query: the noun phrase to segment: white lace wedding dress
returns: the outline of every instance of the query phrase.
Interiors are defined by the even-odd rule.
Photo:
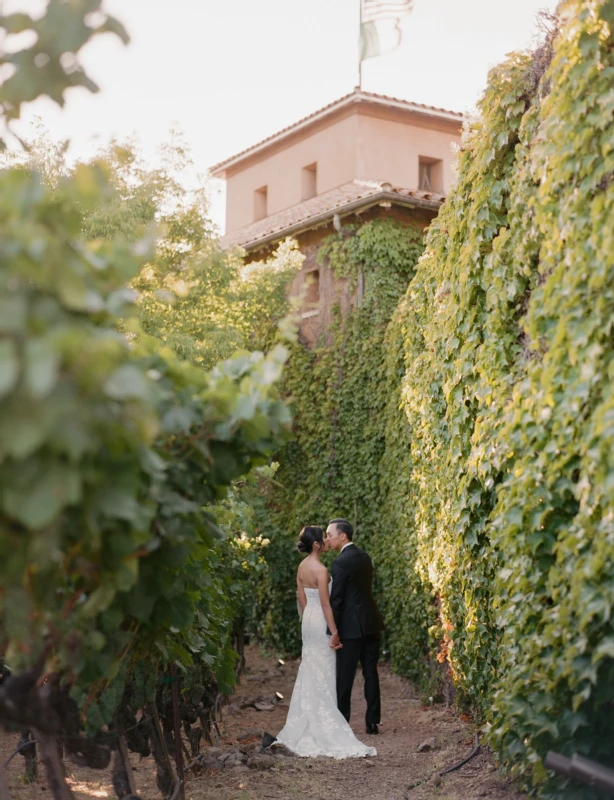
[[[336,696],[336,653],[329,645],[329,638],[326,632],[327,626],[320,601],[318,589],[305,588],[307,601],[302,620],[302,658],[293,692],[285,726],[277,736],[277,740],[298,755],[305,757],[327,756],[338,759],[376,755],[376,749],[365,745],[358,740],[347,722],[337,707]]]

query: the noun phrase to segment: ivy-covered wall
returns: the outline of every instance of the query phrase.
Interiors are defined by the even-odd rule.
[[[320,254],[339,278],[348,278],[351,291],[356,289],[361,271],[364,276],[363,302],[344,317],[337,311],[332,325],[314,350],[297,343],[284,374],[284,389],[292,399],[296,438],[279,454],[278,488],[270,493],[271,522],[260,531],[272,542],[264,551],[269,566],[267,586],[263,588],[262,631],[274,645],[294,653],[300,647],[294,574],[299,559],[292,546],[303,524],[326,524],[331,517],[344,515],[356,524],[356,542],[367,549],[377,561],[378,590],[389,624],[389,638],[396,667],[417,678],[422,667],[426,637],[425,595],[413,566],[414,558],[400,534],[407,511],[402,487],[407,488],[408,474],[388,452],[393,446],[402,451],[407,427],[399,408],[400,384],[404,366],[400,336],[389,333],[389,322],[405,292],[423,248],[421,229],[390,220],[373,220],[357,228],[349,228],[327,240]],[[414,626],[397,625],[401,607],[417,618]],[[385,567],[403,559],[406,575],[395,575]],[[404,588],[396,594],[390,591],[393,585]]]
[[[405,351],[409,366],[404,382],[404,407],[409,422],[416,512],[409,538],[418,542],[419,566],[442,600],[443,620],[452,628],[450,662],[461,692],[491,726],[491,739],[504,759],[519,773],[529,767],[536,783],[547,780],[541,761],[548,749],[584,753],[608,763],[614,758],[611,721],[614,710],[614,628],[610,614],[614,599],[613,391],[614,359],[614,137],[614,52],[611,35],[614,2],[563,2],[560,27],[533,56],[514,56],[492,72],[481,106],[481,118],[468,133],[458,162],[459,182],[428,235],[426,251],[407,296]],[[590,797],[589,790],[568,788],[566,796]]]
[[[427,235],[425,253],[417,264],[421,235],[379,222],[366,224],[351,237],[330,239],[324,254],[338,274],[368,277],[364,304],[334,324],[329,342],[314,351],[295,349],[285,381],[296,413],[296,439],[280,454],[279,488],[271,498],[280,530],[266,558],[273,558],[285,541],[284,579],[270,588],[271,618],[278,617],[277,644],[297,642],[279,631],[297,631],[288,543],[302,525],[343,514],[358,523],[357,541],[374,556],[393,667],[415,678],[424,674],[428,625],[439,639],[439,656],[447,661],[461,703],[472,709],[505,763],[539,787],[543,797],[591,798],[591,789],[563,786],[548,776],[541,761],[549,749],[582,753],[608,764],[614,762],[614,622],[614,172],[614,0],[565,0],[545,44],[532,54],[515,54],[491,72],[478,119],[469,126],[458,161],[458,182]]]

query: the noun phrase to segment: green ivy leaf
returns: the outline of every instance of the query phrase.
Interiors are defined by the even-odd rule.
[[[19,375],[20,367],[15,342],[8,340],[0,341],[0,397],[7,395],[15,386]]]

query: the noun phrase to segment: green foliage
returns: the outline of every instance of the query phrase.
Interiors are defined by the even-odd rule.
[[[610,2],[565,4],[569,19],[559,38],[549,72],[550,92],[542,101],[540,128],[530,156],[532,174],[539,179],[531,227],[515,219],[539,249],[537,278],[523,325],[529,357],[512,393],[499,437],[506,445],[507,469],[493,514],[493,535],[505,567],[495,585],[503,656],[495,700],[496,738],[504,753],[533,761],[555,743],[567,752],[577,750],[610,764],[614,758],[610,721],[614,708],[614,625],[609,611],[614,603],[614,461],[613,325],[614,315],[614,145],[610,131],[614,106],[614,50],[612,43],[614,4]],[[510,644],[523,638],[520,652],[513,658]],[[525,596],[521,604],[515,594],[519,588]]]
[[[202,246],[186,247],[182,262],[176,266],[158,258],[148,264],[132,284],[137,291],[140,316],[145,330],[175,351],[179,356],[208,369],[219,360],[228,357],[237,349],[260,350],[272,345],[277,332],[277,325],[288,313],[287,287],[304,259],[292,242],[281,244],[274,256],[266,261],[243,265],[238,253],[222,253],[212,240],[205,241]],[[182,225],[186,220],[176,220]]]
[[[356,541],[373,554],[393,667],[417,680],[427,674],[430,635],[453,677],[461,700],[485,724],[502,760],[550,797],[591,798],[592,790],[556,785],[541,765],[547,749],[583,753],[606,763],[614,758],[610,722],[614,706],[614,493],[614,189],[612,0],[564,0],[560,26],[534,55],[514,55],[491,72],[479,119],[468,128],[458,162],[458,181],[422,247],[421,231],[377,220],[328,240],[320,255],[357,292],[354,308],[342,319],[340,311],[314,351],[295,343],[282,385],[295,413],[294,440],[284,445],[290,417],[275,388],[287,352],[277,345],[268,356],[245,351],[274,342],[276,321],[287,312],[285,289],[301,258],[288,244],[269,263],[246,266],[216,250],[201,194],[185,194],[169,169],[146,171],[130,149],[112,148],[101,161],[64,171],[61,151],[50,153],[42,175],[27,164],[0,173],[0,640],[14,671],[31,668],[40,656],[70,686],[91,733],[110,723],[128,690],[137,706],[153,696],[158,672],[178,662],[195,683],[214,679],[227,692],[234,679],[233,626],[246,619],[278,649],[295,652],[300,642],[294,591],[297,531],[341,514],[356,524]],[[37,45],[4,59],[16,68],[3,97],[6,119],[17,118],[22,103],[42,93],[61,100],[68,85],[92,85],[58,54],[75,51],[102,22],[86,24],[85,17],[99,2],[57,3],[37,22],[19,14],[0,18],[8,32],[36,29]],[[47,46],[71,7],[76,24]],[[156,243],[143,240],[143,230],[154,223],[162,233]],[[239,346],[243,351],[206,373],[204,369]],[[178,146],[168,162],[181,165],[187,154]],[[280,470],[265,465],[276,447]]]
[[[107,201],[84,215],[84,229],[88,239],[122,236],[133,241],[145,224],[154,224],[158,233],[154,252],[130,286],[136,291],[140,320],[145,331],[173,350],[181,358],[208,370],[240,349],[252,351],[264,350],[273,345],[277,335],[277,327],[289,311],[287,288],[303,260],[294,243],[282,243],[275,254],[266,261],[244,265],[239,251],[224,252],[220,250],[208,212],[205,190],[185,188],[185,171],[192,164],[189,152],[178,133],[174,132],[170,142],[162,149],[160,165],[154,169],[146,168],[138,154],[138,147],[131,143],[121,146],[113,144],[94,160],[107,171],[112,192]]]
[[[145,165],[137,141],[114,142],[99,152],[89,164],[103,171],[107,178],[103,195],[97,204],[81,207],[83,235],[89,240],[122,238],[135,243],[147,225],[156,234],[155,245],[139,274],[132,282],[143,329],[182,358],[208,370],[240,349],[252,351],[269,349],[278,337],[278,326],[291,309],[286,289],[304,260],[293,242],[283,242],[269,260],[244,265],[239,251],[221,252],[208,213],[208,202],[204,188],[190,188],[187,173],[194,163],[180,133],[172,130],[170,140],[159,151],[159,164],[154,168]],[[27,152],[8,150],[3,159],[5,165],[35,169],[43,175],[44,184],[55,191],[62,180],[75,175],[75,167],[67,164],[64,146],[53,141],[39,122],[34,137],[27,142]]]
[[[123,236],[132,242],[146,224],[155,225],[158,234],[154,252],[130,286],[136,291],[140,319],[144,330],[185,360],[208,370],[240,349],[252,351],[265,350],[275,342],[278,325],[289,311],[287,288],[304,259],[292,242],[283,243],[269,260],[244,265],[239,251],[224,252],[220,251],[208,212],[207,199],[204,190],[185,188],[185,170],[192,164],[189,152],[178,133],[174,132],[170,142],[163,148],[159,167],[152,169],[144,165],[134,144],[112,145],[97,156],[95,162],[106,170],[112,191],[106,201],[84,215],[84,232],[91,239]]]
[[[439,597],[443,627],[451,630],[447,655],[461,696],[489,726],[492,742],[517,774],[528,770],[537,784],[547,780],[541,761],[548,749],[584,753],[607,763],[614,757],[610,729],[614,662],[612,621],[614,544],[612,522],[612,403],[614,242],[612,238],[614,151],[611,134],[614,62],[609,24],[613,3],[568,1],[561,6],[563,25],[533,56],[515,55],[492,72],[480,108],[482,116],[466,134],[458,164],[459,181],[429,232],[426,252],[410,286],[402,315],[407,369],[402,398],[410,429],[414,513],[404,537],[418,551],[418,568]],[[546,784],[546,795],[589,798],[592,790]]]
[[[417,568],[418,556],[416,540],[405,535],[413,523],[416,490],[412,466],[411,431],[406,417],[402,410],[402,378],[409,365],[403,348],[406,302],[404,298],[396,309],[384,336],[380,391],[385,399],[381,424],[384,439],[382,455],[379,464],[379,487],[380,495],[371,546],[378,577],[378,601],[386,623],[386,640],[394,670],[421,683],[427,675],[428,627],[437,617],[437,610],[432,608],[432,587],[427,575],[421,580]],[[431,659],[430,672],[436,672],[435,662]],[[429,694],[438,694],[434,688]]]
[[[217,527],[202,507],[213,503],[231,481],[262,462],[289,423],[289,416],[273,389],[286,354],[280,346],[266,358],[257,353],[241,355],[217,366],[209,375],[160,350],[155,341],[140,335],[133,346],[115,329],[119,317],[130,320],[125,286],[140,265],[125,240],[87,244],[80,239],[80,207],[94,201],[99,173],[84,166],[51,196],[36,175],[23,170],[6,171],[0,178],[1,277],[2,303],[0,446],[1,523],[0,558],[3,575],[2,637],[8,641],[7,658],[15,669],[27,668],[45,648],[50,667],[69,675],[76,696],[83,698],[115,677],[124,660],[146,655],[153,670],[156,652],[160,663],[204,661],[215,671],[220,685],[231,688],[232,672],[228,673],[229,630],[235,613],[233,595],[227,591],[229,574],[219,569],[221,554],[212,549]]]
[[[270,498],[278,531],[297,531],[301,525],[342,513],[358,523],[358,541],[374,554],[394,667],[416,677],[423,673],[427,625],[451,671],[460,699],[485,725],[502,761],[547,797],[596,798],[591,789],[562,784],[546,774],[541,760],[549,749],[582,753],[608,764],[614,759],[610,731],[614,700],[614,632],[611,609],[614,604],[613,412],[614,316],[614,187],[612,2],[568,0],[560,5],[561,23],[534,54],[516,54],[491,72],[478,119],[468,127],[458,161],[458,181],[427,236],[426,250],[416,268],[412,253],[399,254],[391,231],[374,222],[349,238],[334,237],[323,250],[337,273],[359,286],[361,271],[368,277],[364,305],[335,320],[329,339],[313,351],[296,347],[284,382],[296,411],[295,438],[281,453],[279,478],[285,487]],[[297,626],[290,590],[272,592],[272,618],[284,621],[276,642],[291,647]],[[292,587],[288,534],[278,532],[265,556],[283,586]],[[407,280],[410,288],[394,311]]]
[[[5,124],[19,118],[22,105],[44,95],[60,105],[64,105],[64,94],[70,87],[81,86],[92,92],[98,91],[98,87],[90,77],[85,74],[78,61],[78,51],[96,35],[108,32],[116,33],[126,43],[129,37],[120,22],[101,10],[102,0],[49,0],[45,13],[36,19],[23,12],[0,14],[0,27],[4,32],[6,39],[0,59],[0,67],[7,73],[3,80],[1,97],[2,107],[2,119]],[[33,44],[18,48],[13,39],[29,33]]]
[[[526,262],[506,269],[492,263],[492,242],[507,222],[509,187],[517,156],[518,131],[526,108],[524,95],[532,68],[531,57],[516,57],[491,73],[489,88],[483,100],[481,119],[466,136],[458,163],[459,181],[429,232],[426,251],[408,291],[403,318],[407,371],[403,380],[403,405],[410,426],[414,513],[405,535],[418,549],[418,569],[431,584],[441,604],[441,623],[454,632],[450,661],[459,690],[482,712],[489,704],[490,683],[496,673],[499,654],[490,604],[493,579],[498,565],[485,531],[498,477],[492,450],[486,446],[480,459],[472,449],[476,427],[490,441],[486,418],[496,426],[501,409],[493,402],[496,388],[505,394],[514,353],[523,350],[518,341],[517,322],[524,298]],[[475,422],[481,406],[485,411]],[[489,313],[494,304],[496,317]]]
[[[200,208],[186,205],[168,209],[163,204],[176,187],[166,172],[142,174],[131,152],[114,148],[106,160],[62,170],[62,151],[52,151],[44,175],[30,164],[15,164],[0,172],[0,644],[15,673],[52,671],[79,703],[83,722],[91,735],[111,722],[129,692],[134,709],[152,699],[158,674],[175,663],[199,678],[214,678],[219,690],[229,693],[235,680],[231,635],[236,617],[244,613],[245,596],[239,585],[253,560],[241,536],[226,539],[213,517],[232,482],[266,464],[270,451],[286,439],[290,416],[275,387],[288,352],[279,344],[268,354],[240,352],[207,372],[183,360],[141,330],[129,285],[153,256],[174,270],[186,255],[210,246],[211,234]],[[98,10],[98,3],[52,3],[35,27],[41,44],[54,34],[65,52],[86,40],[87,13]],[[9,120],[18,114],[20,103],[45,93],[60,99],[67,81],[51,69],[29,88],[29,60],[41,70],[38,46],[14,63],[25,64],[4,111]],[[27,709],[1,694],[0,715],[19,724]],[[166,232],[158,243],[143,236],[144,227],[154,219]],[[16,32],[31,25],[23,15],[3,22]],[[55,735],[59,720],[41,720]],[[36,694],[36,683],[29,678],[21,684]]]
[[[174,218],[190,213],[197,218],[198,238],[192,233],[192,240],[212,239],[212,229],[206,218],[206,208],[202,192],[185,190],[181,182],[182,173],[190,163],[178,134],[172,132],[170,140],[160,154],[160,164],[155,168],[148,167],[140,157],[138,143],[131,141],[122,143],[112,142],[97,154],[90,164],[98,164],[106,173],[108,185],[107,194],[103,202],[83,212],[83,235],[90,240],[122,237],[132,242],[140,237],[145,226],[157,224],[157,237],[154,258],[163,250],[167,262],[172,259],[173,246],[178,250],[183,244],[182,237],[175,232],[178,226]],[[38,167],[54,144],[47,137],[29,150],[32,166]],[[171,230],[168,246],[159,240],[166,223]],[[71,175],[72,169],[65,163],[60,169],[64,175]]]
[[[226,596],[232,597],[234,627],[242,626],[255,631],[258,626],[255,597],[268,577],[264,550],[270,543],[263,532],[267,522],[266,496],[278,467],[274,464],[256,467],[242,479],[233,483],[226,497],[207,509],[213,516],[226,537],[220,546],[225,558],[219,567],[225,571],[227,583]]]
[[[337,276],[348,278],[356,289],[362,272],[364,287],[362,301],[343,319],[338,311],[327,337],[312,351],[301,345],[295,345],[283,381],[285,391],[292,398],[295,438],[279,455],[279,481],[284,488],[272,487],[268,496],[272,528],[266,532],[272,543],[265,551],[269,572],[262,617],[265,622],[261,630],[278,649],[297,651],[299,634],[294,597],[294,573],[299,557],[292,545],[304,524],[324,524],[334,516],[346,516],[356,525],[356,541],[377,559],[378,596],[389,626],[389,637],[394,667],[417,678],[422,672],[426,645],[426,596],[413,566],[412,553],[398,537],[409,509],[399,490],[406,487],[409,473],[400,471],[408,456],[407,428],[399,408],[403,355],[397,328],[389,329],[390,319],[405,291],[423,247],[421,230],[382,220],[369,222],[348,235],[330,237],[319,256],[327,260]],[[404,608],[416,624],[400,631],[399,609]],[[393,563],[399,570],[388,572]]]

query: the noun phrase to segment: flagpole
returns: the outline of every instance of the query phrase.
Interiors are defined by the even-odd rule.
[[[362,85],[362,12],[363,0],[359,0],[359,28],[358,51],[358,88],[360,92]]]

